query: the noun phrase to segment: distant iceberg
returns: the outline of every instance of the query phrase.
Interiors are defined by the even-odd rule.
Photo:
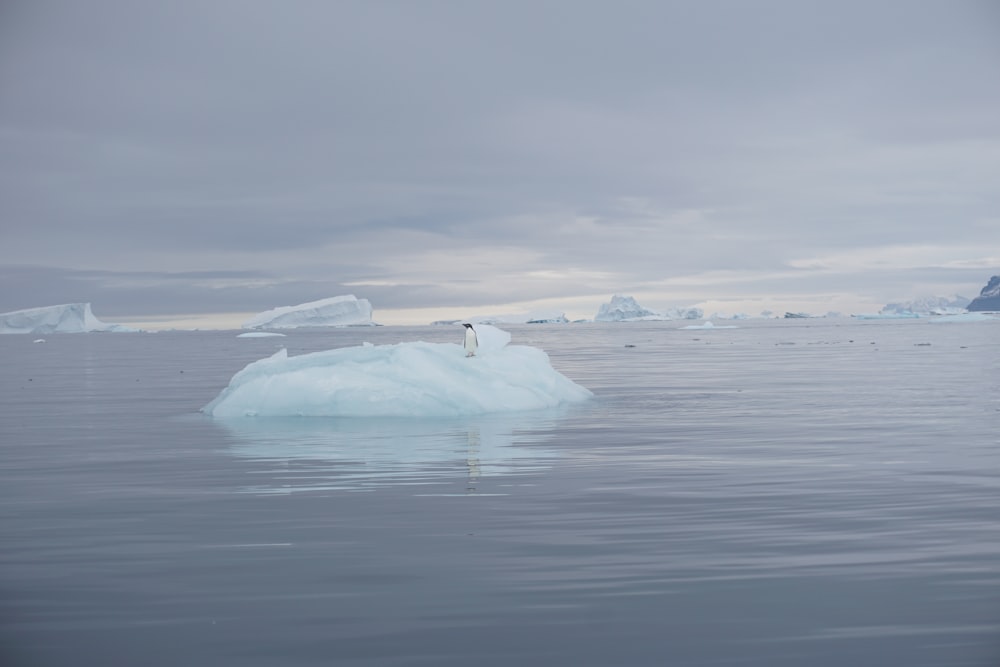
[[[633,297],[614,293],[609,303],[601,304],[598,312],[594,319],[598,322],[615,322],[645,320],[663,320],[668,318],[664,315],[640,306]]]
[[[250,364],[234,375],[227,388],[201,410],[214,417],[273,417],[298,416],[351,417],[447,417],[550,408],[589,399],[593,394],[553,369],[545,352],[534,347],[508,345],[511,334],[487,325],[478,325],[479,354],[469,359],[460,345],[448,343],[409,342],[392,345],[365,345],[289,357],[284,349],[272,356]]]
[[[712,320],[747,320],[751,318],[748,314],[740,312],[732,314],[717,312],[706,318]]]
[[[563,311],[534,311],[525,313],[494,315],[480,315],[458,320],[446,320],[434,322],[433,324],[453,324],[463,322],[467,322],[475,324],[501,325],[510,324],[520,324],[569,323]]]
[[[40,334],[96,332],[101,331],[124,332],[134,332],[138,330],[121,325],[104,323],[92,314],[90,303],[75,303],[18,310],[0,314],[0,334]]]
[[[633,297],[619,294],[615,294],[609,303],[601,305],[593,321],[602,322],[623,322],[673,320],[678,319],[697,320],[703,318],[703,311],[698,308],[673,308],[665,314],[647,309],[639,305]]]
[[[243,323],[242,329],[282,329],[306,327],[376,326],[372,319],[372,307],[368,299],[358,299],[353,295],[343,295],[292,306],[284,306],[260,313]]]
[[[676,307],[668,310],[665,314],[667,319],[678,320],[699,320],[703,318],[704,314],[702,309],[694,307],[686,308]]]
[[[970,303],[970,299],[957,295],[946,297],[924,297],[907,302],[886,304],[879,312],[883,315],[896,315],[907,316],[956,314],[964,312]]]

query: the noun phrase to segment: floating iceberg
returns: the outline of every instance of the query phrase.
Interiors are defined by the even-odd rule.
[[[672,308],[666,313],[655,312],[642,307],[630,296],[615,294],[609,303],[601,305],[593,321],[600,322],[622,322],[645,321],[656,321],[682,319],[695,320],[702,319],[704,314],[700,308]]]
[[[510,334],[486,325],[476,326],[479,341],[479,354],[467,359],[463,347],[449,343],[406,342],[393,345],[365,345],[289,357],[284,349],[270,357],[252,363],[234,375],[227,387],[201,411],[216,417],[264,416],[397,417],[446,417],[549,408],[589,399],[593,394],[553,369],[545,352],[533,347],[508,345]]]
[[[522,324],[569,323],[565,313],[561,311],[535,311],[527,313],[492,315],[480,315],[458,320],[440,320],[430,323],[434,325],[448,325],[466,322],[477,324],[499,325]]]
[[[123,332],[136,332],[136,329],[116,324],[104,323],[93,315],[90,303],[75,303],[34,308],[0,313],[0,334],[33,334],[74,333],[104,331]]]
[[[703,318],[704,314],[703,310],[695,307],[686,308],[676,307],[668,310],[665,314],[665,318],[674,320],[678,319],[685,320],[698,320]]]
[[[670,319],[665,315],[649,310],[639,305],[633,297],[619,294],[615,294],[609,303],[601,304],[598,312],[594,319],[598,322],[614,322],[648,320],[661,320]]]
[[[279,329],[312,327],[374,326],[372,319],[372,307],[368,299],[358,299],[353,295],[343,295],[292,306],[284,306],[257,314],[241,326],[245,329],[259,329],[264,328]]]
[[[931,296],[919,298],[908,302],[886,304],[879,312],[883,315],[895,315],[914,317],[920,315],[943,315],[958,314],[964,312],[970,303],[970,299],[957,295],[946,297],[939,297]]]

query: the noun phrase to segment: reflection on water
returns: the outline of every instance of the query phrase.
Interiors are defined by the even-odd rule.
[[[242,491],[259,494],[316,491],[367,491],[382,485],[436,485],[465,479],[465,494],[477,494],[477,482],[483,477],[538,473],[550,468],[556,455],[542,446],[565,413],[564,409],[522,413],[470,416],[458,418],[319,418],[315,417],[245,418],[215,420],[236,439],[229,449],[235,456],[261,464],[252,471],[256,480]]]

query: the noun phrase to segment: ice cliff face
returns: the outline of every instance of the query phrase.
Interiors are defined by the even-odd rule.
[[[353,295],[344,295],[293,306],[284,306],[257,314],[241,326],[245,329],[282,329],[307,327],[373,326],[371,303],[366,299],[358,299]]]
[[[970,303],[967,308],[970,311],[1000,311],[1000,275],[996,275],[991,277],[988,283],[982,290],[979,296]]]
[[[136,331],[133,329],[120,325],[104,323],[93,315],[90,303],[75,303],[26,309],[22,310],[0,313],[0,334],[34,334],[75,333],[99,331]]]

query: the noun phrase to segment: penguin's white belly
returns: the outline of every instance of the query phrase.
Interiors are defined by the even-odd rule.
[[[478,340],[475,331],[471,329],[467,329],[465,335],[465,339],[464,346],[468,357],[469,356],[474,356],[478,348]]]

